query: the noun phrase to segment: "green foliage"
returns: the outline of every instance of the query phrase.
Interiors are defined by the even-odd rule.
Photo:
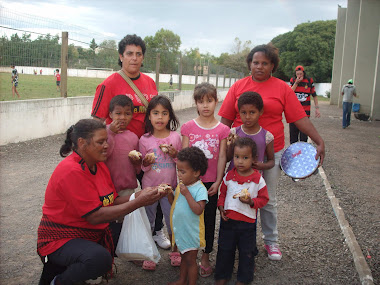
[[[162,28],[153,36],[148,36],[144,38],[145,43],[147,51],[144,60],[145,71],[150,71],[155,70],[156,57],[159,52],[160,55],[160,73],[164,73],[169,74],[178,72],[178,64],[179,48],[181,44],[180,36],[176,34],[169,30],[166,30]]]
[[[216,63],[228,68],[241,72],[245,75],[249,75],[249,71],[246,64],[246,58],[249,53],[251,49],[252,42],[247,40],[244,44],[238,37],[236,37],[234,43],[233,51],[231,54],[225,53],[223,53],[216,59]]]
[[[320,21],[304,23],[296,26],[293,31],[274,37],[271,42],[279,49],[280,63],[278,70],[274,75],[277,77],[287,81],[294,75],[294,70],[297,65],[303,65],[307,74],[307,75],[313,77],[315,82],[331,82],[332,67],[334,52],[336,24],[336,20],[331,20],[327,21]]]

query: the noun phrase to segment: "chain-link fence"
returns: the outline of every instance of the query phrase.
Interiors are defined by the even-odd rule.
[[[67,61],[67,92],[68,96],[92,95],[95,91],[96,86],[105,78],[115,71],[119,69],[117,45],[120,39],[116,40],[78,26],[68,25],[62,22],[46,18],[22,14],[16,12],[0,6],[0,83],[6,83],[0,85],[0,100],[8,100],[9,89],[10,65],[15,65],[19,74],[19,91],[25,95],[21,98],[40,98],[57,96],[55,85],[50,83],[54,81],[55,69],[62,69],[62,52]],[[156,78],[157,86],[162,90],[171,89],[192,89],[196,83],[207,81],[221,87],[228,87],[236,80],[243,77],[243,73],[216,65],[202,58],[197,59],[177,53],[160,50],[152,50],[148,47],[144,57],[142,72],[149,73]],[[68,31],[68,46],[63,49],[62,42],[62,31]],[[29,75],[40,75],[47,76],[37,79]],[[172,75],[173,85],[168,84]],[[89,78],[85,81],[77,78]]]

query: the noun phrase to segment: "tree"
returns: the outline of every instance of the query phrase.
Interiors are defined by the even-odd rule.
[[[178,65],[177,61],[179,54],[179,48],[181,44],[180,36],[176,34],[169,30],[166,30],[162,28],[153,36],[148,36],[144,38],[145,43],[147,48],[147,53],[145,57],[144,62],[145,68],[147,68],[146,65],[150,64],[149,69],[154,70],[155,68],[155,64],[156,54],[159,53],[161,58],[160,65],[160,73],[176,73],[178,70]]]
[[[315,82],[331,82],[332,67],[334,51],[336,24],[336,20],[331,20],[327,21],[320,21],[304,23],[296,26],[293,31],[277,36],[270,41],[279,49],[280,63],[275,76],[284,80],[287,81],[294,75],[294,68],[298,65],[303,65],[308,76],[312,76]]]

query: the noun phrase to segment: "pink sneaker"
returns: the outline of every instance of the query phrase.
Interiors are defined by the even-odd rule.
[[[271,260],[277,260],[275,261],[281,260],[282,256],[282,254],[280,250],[278,245],[276,244],[271,244],[269,245],[265,245],[265,249],[267,250],[268,254],[268,258]]]

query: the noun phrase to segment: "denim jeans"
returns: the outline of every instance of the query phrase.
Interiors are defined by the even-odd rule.
[[[269,197],[269,201],[263,208],[259,209],[261,222],[262,231],[264,238],[264,243],[268,245],[271,244],[276,244],[278,240],[277,219],[277,203],[276,192],[281,171],[279,164],[283,150],[277,151],[274,156],[275,160],[275,166],[268,170],[264,170],[263,174],[267,187]]]
[[[343,128],[344,128],[349,126],[350,124],[351,113],[352,107],[353,102],[343,102],[343,124],[342,122]]]
[[[251,283],[254,275],[255,257],[258,253],[256,245],[256,223],[250,223],[241,221],[231,220],[225,221],[221,219],[220,226],[218,244],[218,248],[215,271],[215,280],[230,280],[233,272],[235,257],[236,247],[239,252],[239,261],[237,275],[237,281],[244,283]]]

